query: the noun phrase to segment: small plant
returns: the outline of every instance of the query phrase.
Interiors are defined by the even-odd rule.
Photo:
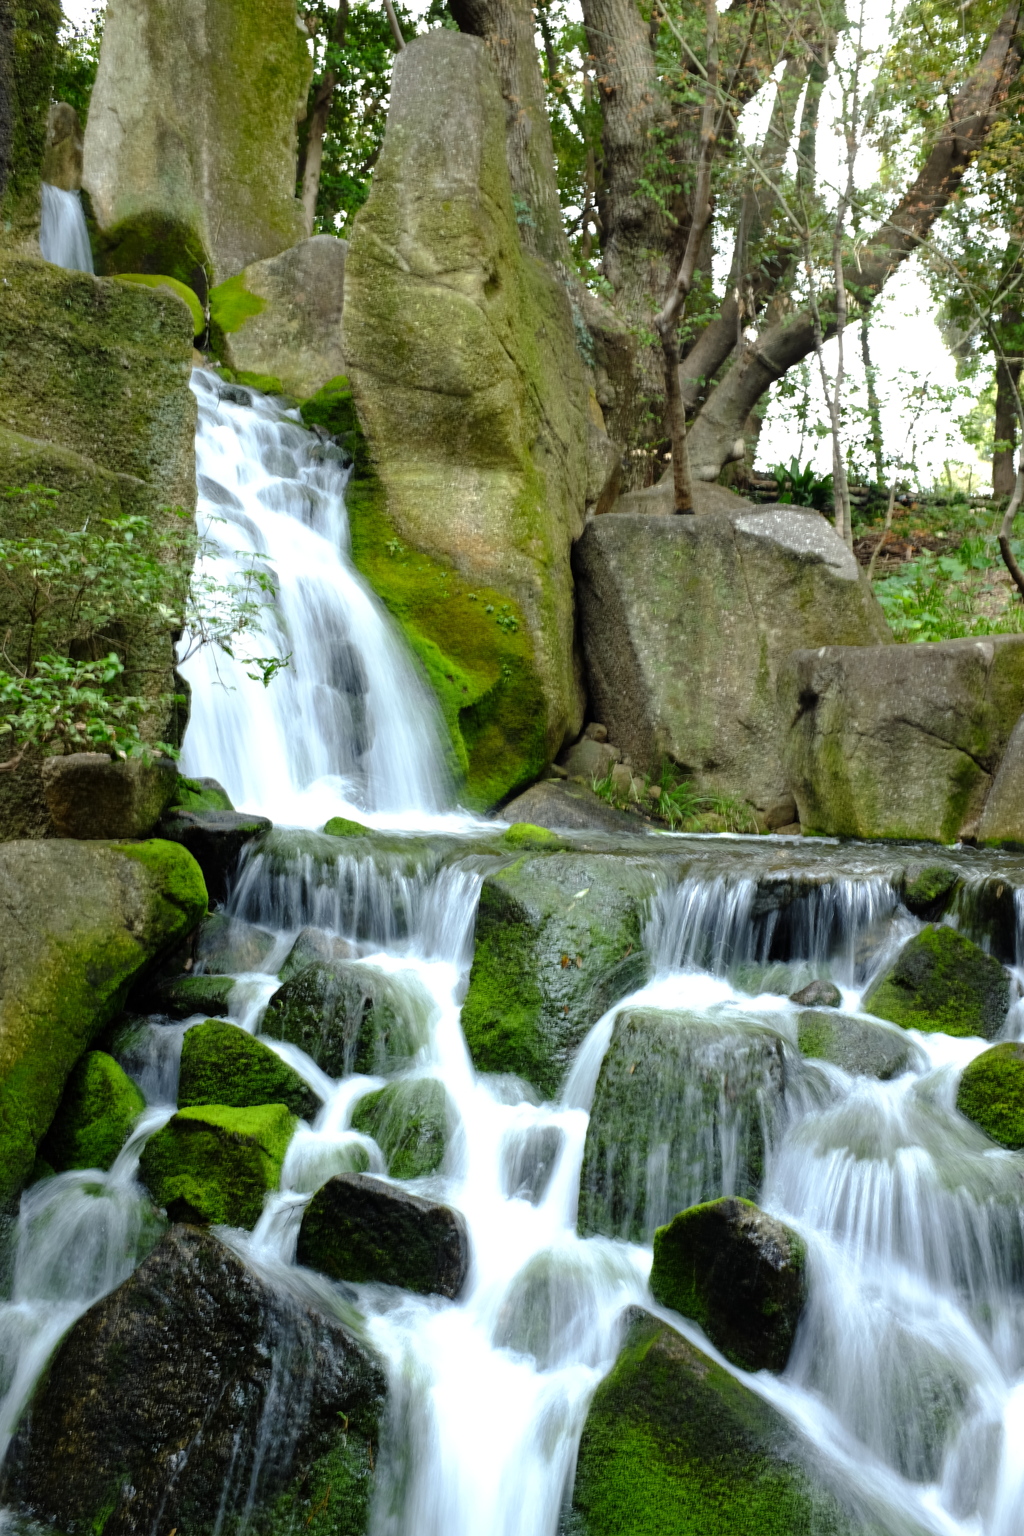
[[[643,792],[639,795],[618,789],[613,781],[612,769],[603,779],[593,781],[594,791],[606,802],[620,809],[642,805],[652,817],[665,823],[670,830],[680,832],[715,832],[756,833],[759,829],[750,807],[732,797],[701,793],[691,782],[676,777],[670,765],[665,764],[656,779],[646,774],[642,779]],[[661,792],[653,798],[649,792],[652,784]]]
[[[831,474],[819,475],[809,463],[801,468],[798,461],[794,456],[788,469],[779,463],[772,472],[779,488],[778,500],[780,504],[803,506],[823,511],[831,506],[833,499],[833,478]]]
[[[496,617],[496,623],[505,633],[516,633],[519,628],[519,623],[509,605],[505,604],[498,611]]]
[[[1024,608],[1012,598],[1001,615],[978,612],[979,589],[987,574],[998,568],[998,558],[989,539],[977,534],[965,537],[953,553],[938,555],[924,553],[897,572],[874,583],[874,590],[898,642],[934,641],[999,633],[1020,633],[1024,628]]]

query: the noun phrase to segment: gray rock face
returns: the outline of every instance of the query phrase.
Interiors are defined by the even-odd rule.
[[[506,804],[501,813],[502,818],[512,823],[522,822],[553,830],[584,830],[613,833],[641,833],[646,829],[642,822],[613,808],[583,785],[544,781],[535,785]]]
[[[784,800],[789,787],[783,765],[784,729],[776,698],[776,678],[791,650],[841,637],[851,644],[883,643],[890,637],[884,617],[848,550],[818,513],[791,508],[713,512],[690,519],[623,514],[592,520],[575,547],[574,558],[584,651],[595,712],[637,769],[652,769],[668,758],[703,790],[738,796],[764,812]]]
[[[1024,847],[1024,716],[1014,727],[989,791],[981,817],[977,835],[980,843],[1020,848]]]
[[[884,1081],[900,1075],[921,1062],[921,1054],[916,1047],[901,1031],[834,1011],[814,1008],[802,1012],[797,1019],[798,1048],[806,1058],[824,1060],[850,1073],[870,1076]]]
[[[110,0],[106,10],[100,61],[86,128],[84,180],[108,254],[109,271],[161,271],[206,291],[201,277],[204,260],[220,282],[249,265],[286,249],[306,234],[301,206],[295,195],[297,117],[304,107],[311,67],[304,30],[298,28],[293,0]]]
[[[59,837],[89,839],[143,838],[152,832],[176,790],[178,770],[170,758],[116,760],[103,753],[80,753],[45,759],[42,766],[43,792],[55,832]]]
[[[78,191],[82,183],[83,161],[83,135],[77,112],[66,101],[51,105],[47,124],[46,145],[41,168],[41,180],[65,191]]]
[[[241,287],[264,307],[243,319],[236,330],[224,333],[223,360],[234,369],[278,378],[285,392],[301,399],[314,393],[330,380],[345,373],[342,327],[347,242],[330,235],[319,234],[275,256],[246,267],[231,288]],[[216,318],[216,291],[211,300]]]
[[[356,1536],[366,1530],[386,1387],[383,1368],[376,1356],[337,1320],[316,1313],[266,1285],[215,1237],[190,1227],[174,1227],[131,1278],[83,1316],[61,1344],[14,1440],[2,1484],[3,1501],[64,1532],[102,1528],[112,1536],[175,1528],[205,1536],[246,1512],[246,1527],[255,1531],[305,1528],[325,1510],[329,1529]]]
[[[341,1174],[330,1180],[311,1199],[302,1220],[297,1247],[297,1261],[342,1281],[386,1283],[422,1294],[456,1297],[464,1284],[469,1264],[469,1240],[463,1218],[449,1207],[414,1196],[365,1174]]]
[[[833,645],[795,652],[778,678],[779,707],[785,731],[785,762],[804,831],[869,838],[911,838],[945,842],[977,834],[985,802],[1019,716],[1024,695],[1024,636],[996,636],[928,644],[891,646]],[[988,825],[995,828],[999,802],[1008,805],[1010,767]]]

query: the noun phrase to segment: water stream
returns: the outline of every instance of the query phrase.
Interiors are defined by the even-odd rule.
[[[39,237],[40,249],[44,259],[64,269],[92,273],[94,269],[92,254],[81,198],[78,192],[66,191],[44,182],[41,187],[41,219]]]
[[[713,1025],[706,1050],[686,1067],[694,1081],[737,1061],[737,1040],[770,1037],[785,1068],[752,1100],[766,1144],[760,1204],[798,1229],[809,1245],[810,1299],[784,1375],[733,1372],[793,1419],[866,1502],[880,1531],[1016,1536],[1024,1529],[1024,1156],[997,1151],[954,1110],[956,1074],[988,1042],[915,1035],[907,1071],[885,1083],[802,1058],[796,1048],[796,1007],[784,995],[814,975],[834,978],[852,1016],[873,976],[917,927],[875,859],[837,848],[818,856],[833,875],[784,904],[759,902],[758,854],[768,843],[666,840],[675,861],[651,900],[644,935],[651,980],[592,1027],[555,1102],[541,1103],[519,1083],[475,1073],[459,1026],[481,878],[497,859],[450,837],[467,819],[452,811],[435,713],[389,622],[347,562],[341,458],[275,404],[199,373],[199,470],[210,570],[241,570],[254,557],[272,570],[280,597],[268,638],[293,660],[268,690],[246,676],[246,663],[203,654],[188,663],[194,698],[186,767],[221,779],[239,804],[301,827],[345,811],[377,824],[444,829],[449,852],[441,862],[259,854],[244,864],[230,900],[233,917],[276,934],[262,970],[240,972],[228,1009],[236,1027],[255,1031],[295,935],[310,924],[350,941],[365,964],[383,971],[426,1029],[404,1075],[441,1080],[454,1127],[443,1167],[414,1187],[461,1210],[471,1238],[471,1276],[457,1303],[362,1285],[358,1302],[390,1375],[390,1417],[379,1464],[372,1536],[556,1536],[572,1483],[575,1454],[591,1394],[616,1357],[623,1308],[633,1302],[651,1309],[649,1228],[675,1189],[699,1199],[736,1189],[735,1140],[745,1129],[707,1094],[657,1110],[687,1124],[686,1150],[647,1164],[647,1241],[577,1236],[577,1207],[589,1114],[617,1012],[630,1007],[689,1010]],[[8,1435],[53,1345],[78,1314],[128,1274],[152,1239],[152,1214],[134,1177],[141,1143],[173,1110],[183,1025],[156,1018],[121,1057],[150,1105],[110,1173],[64,1173],[31,1187],[21,1202],[10,1299],[0,1306],[0,1436]],[[352,1075],[332,1081],[295,1047],[272,1043],[325,1100],[291,1142],[280,1183],[254,1232],[224,1235],[266,1275],[288,1277],[305,1199],[360,1146],[381,1174],[381,1152],[350,1126],[354,1103],[382,1080]],[[725,1365],[695,1325],[662,1313]],[[788,879],[786,845],[773,844],[773,878]],[[1016,1007],[1004,1033],[1022,1035]]]

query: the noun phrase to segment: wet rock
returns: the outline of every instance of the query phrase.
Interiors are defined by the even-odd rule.
[[[957,1109],[1000,1145],[1015,1150],[1024,1149],[1024,1044],[1015,1041],[1002,1043],[982,1053],[966,1067],[961,1077],[956,1099]]]
[[[333,1078],[356,1073],[379,1074],[406,1065],[428,1039],[432,1002],[411,978],[403,985],[369,965],[340,961],[330,964],[316,963],[302,968],[273,995],[261,1025],[263,1034],[296,1044]]]
[[[368,835],[370,830],[366,825],[357,821],[339,816],[329,819],[323,828],[324,834],[336,837],[360,837]]]
[[[356,958],[357,952],[355,945],[338,935],[313,927],[308,927],[300,931],[279,972],[282,985],[316,964],[322,964],[329,967],[340,961]]]
[[[842,1004],[842,994],[835,984],[825,980],[815,979],[799,990],[790,995],[790,1001],[804,1007],[813,1008],[840,1008]]]
[[[161,837],[181,844],[188,849],[203,870],[211,902],[225,900],[242,851],[250,844],[271,830],[272,824],[266,817],[221,810],[177,810],[164,817],[157,828]]]
[[[1000,762],[987,797],[977,833],[979,844],[1007,847],[1018,850],[1024,848],[1024,720],[1019,719],[1014,727]]]
[[[928,926],[903,947],[890,969],[875,981],[863,999],[864,1010],[907,1029],[993,1039],[1003,1025],[1009,1005],[1009,976],[1000,963],[953,928]]]
[[[313,1195],[303,1217],[297,1245],[297,1261],[337,1279],[355,1283],[380,1282],[423,1294],[435,1294],[451,1298],[458,1296],[468,1272],[469,1250],[467,1230],[460,1215],[447,1206],[417,1197],[364,1174],[344,1174],[333,1178]]]
[[[697,1321],[720,1351],[741,1369],[782,1371],[788,1361],[800,1315],[806,1300],[805,1247],[798,1234],[747,1200],[723,1198],[684,1211],[654,1233],[654,1259],[650,1277],[651,1293],[665,1306]]]
[[[302,240],[274,256],[247,266],[238,276],[210,294],[211,319],[221,327],[220,356],[235,371],[273,377],[282,391],[303,400],[345,372],[342,331],[347,242],[329,233]]]
[[[493,1346],[532,1356],[539,1370],[548,1370],[564,1364],[598,1364],[589,1318],[601,1304],[601,1287],[607,1276],[598,1273],[595,1254],[571,1247],[553,1249],[535,1254],[515,1276],[500,1309],[493,1335]]]
[[[640,938],[641,921],[654,885],[650,872],[640,863],[609,856],[566,853],[526,857],[483,880],[476,922],[474,959],[461,1024],[477,1070],[513,1073],[530,1081],[546,1096],[554,1098],[575,1052],[590,1027],[618,999],[643,984],[648,969]]]
[[[159,842],[120,845],[44,840],[0,844],[0,908],[3,925],[3,963],[0,967],[0,1202],[17,1192],[32,1166],[37,1144],[50,1126],[68,1076],[79,1057],[122,1008],[131,985],[190,933],[206,910],[206,892],[199,869],[184,850]]]
[[[375,1140],[383,1153],[389,1175],[399,1179],[414,1179],[437,1171],[443,1163],[450,1133],[452,1113],[444,1086],[435,1079],[413,1079],[394,1082],[359,1099],[352,1112],[352,1128]]]
[[[564,850],[566,845],[563,839],[549,829],[525,822],[514,822],[503,832],[501,841],[504,846],[521,852],[534,851],[545,851],[552,852]]]
[[[58,1172],[75,1168],[110,1168],[145,1104],[143,1095],[113,1057],[102,1051],[88,1051],[77,1063],[69,1078],[52,1125],[40,1148],[40,1155]]]
[[[122,1286],[90,1309],[61,1343],[22,1421],[4,1470],[3,1502],[64,1533],[103,1530],[106,1536],[137,1536],[138,1532],[178,1530],[204,1536],[241,1521],[258,1536],[289,1531],[361,1536],[366,1531],[386,1395],[383,1363],[351,1330],[269,1286],[212,1234],[175,1226]]]
[[[509,1131],[505,1136],[502,1149],[502,1186],[507,1197],[524,1199],[535,1205],[539,1204],[547,1190],[556,1164],[565,1143],[565,1133],[557,1126],[541,1126]]]
[[[582,1169],[578,1221],[580,1235],[602,1234],[643,1243],[676,1212],[724,1193],[755,1199],[763,1174],[764,1134],[779,1106],[785,1079],[783,1042],[779,1036],[747,1016],[714,1009],[704,1014],[636,1008],[618,1015],[598,1079],[589,1122]]]
[[[176,792],[172,803],[176,808],[198,812],[213,810],[234,811],[234,807],[226,791],[218,781],[209,777],[189,778],[179,774]],[[214,482],[206,481],[207,487],[212,486]],[[218,487],[225,494],[231,494]],[[242,503],[238,503],[239,511]]]
[[[921,1054],[910,1040],[896,1030],[848,1015],[830,1011],[808,1010],[799,1015],[797,1021],[798,1046],[803,1057],[826,1061],[850,1073],[870,1076],[884,1081],[900,1075],[919,1063]]]
[[[280,1102],[243,1109],[214,1105],[182,1109],[144,1145],[139,1174],[158,1204],[167,1210],[170,1219],[254,1228],[263,1208],[266,1193],[279,1186],[281,1166],[296,1123],[294,1115]]]
[[[184,1019],[196,1014],[204,1014],[209,1017],[222,1016],[227,1013],[230,996],[235,984],[235,977],[202,974],[181,976],[159,984],[155,991],[154,1000],[158,1009],[176,1018]]]
[[[914,916],[930,921],[936,921],[944,915],[960,882],[960,876],[956,870],[944,865],[927,865],[908,870],[903,895],[904,903]]]
[[[504,819],[516,822],[523,821],[553,830],[577,830],[616,833],[637,833],[645,830],[643,823],[609,805],[583,784],[575,783],[568,784],[547,780],[536,784],[506,804],[501,813]]]
[[[106,753],[88,752],[44,759],[42,766],[43,795],[57,836],[82,839],[144,838],[153,831],[176,790],[177,770],[171,758],[151,757],[147,762],[140,758],[113,759]]]
[[[614,1368],[598,1388],[586,1418],[578,1456],[569,1528],[581,1536],[652,1536],[656,1533],[699,1532],[704,1536],[744,1536],[750,1533],[815,1533],[819,1536],[846,1536],[870,1530],[869,1522],[848,1516],[817,1470],[811,1452],[782,1415],[666,1325],[636,1307],[628,1315],[631,1322]]]
[[[264,929],[219,911],[209,915],[202,924],[197,938],[195,958],[205,972],[221,975],[260,970],[276,944],[275,935]]]
[[[322,1106],[320,1098],[298,1073],[265,1044],[235,1025],[219,1019],[188,1029],[182,1044],[178,1099],[179,1108],[214,1105],[241,1108],[283,1103],[294,1115],[311,1120]]]

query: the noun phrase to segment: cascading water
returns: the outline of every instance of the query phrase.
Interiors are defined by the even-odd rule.
[[[63,190],[44,182],[41,188],[41,219],[39,237],[40,248],[44,259],[64,269],[92,273],[94,268],[90,243],[80,196],[77,192]]]
[[[988,1042],[898,1033],[908,1047],[905,1070],[884,1083],[802,1057],[796,1048],[798,1007],[786,995],[816,976],[835,980],[851,1023],[866,988],[896,947],[919,927],[877,865],[802,883],[777,846],[769,875],[736,844],[701,842],[690,874],[666,876],[651,899],[644,938],[651,980],[597,1021],[576,1053],[557,1102],[542,1103],[519,1081],[476,1074],[459,1025],[481,878],[498,860],[448,839],[441,852],[354,852],[331,839],[284,834],[243,863],[231,899],[229,1020],[258,1034],[281,968],[301,932],[343,945],[398,998],[410,1042],[389,1079],[436,1079],[444,1088],[452,1128],[444,1163],[413,1188],[460,1210],[470,1232],[471,1274],[456,1303],[368,1285],[351,1288],[389,1372],[391,1408],[376,1478],[372,1536],[557,1536],[589,1400],[617,1354],[623,1309],[632,1302],[657,1312],[725,1365],[696,1326],[654,1305],[648,1287],[651,1227],[688,1200],[740,1191],[744,1147],[759,1141],[759,1203],[800,1230],[808,1246],[811,1290],[792,1358],[782,1377],[731,1371],[800,1426],[838,1477],[857,1489],[878,1532],[1019,1536],[1024,1485],[1024,1163],[996,1150],[954,1110],[955,1073]],[[347,809],[380,825],[435,825],[448,793],[434,714],[412,664],[346,559],[341,458],[272,402],[198,374],[200,491],[210,540],[206,569],[224,578],[257,561],[272,571],[278,592],[265,640],[292,662],[266,691],[243,662],[200,653],[188,663],[194,703],[185,766],[221,779],[238,804],[305,826]],[[71,1173],[40,1181],[22,1197],[10,1299],[0,1307],[0,1436],[8,1436],[55,1341],[86,1307],[129,1274],[154,1237],[152,1211],[135,1177],[141,1143],[173,1112],[182,1037],[200,1018],[176,1025],[158,1017],[114,1048],[147,1097],[148,1108],[110,1173]],[[263,1037],[324,1100],[316,1119],[299,1126],[255,1232],[220,1231],[233,1248],[284,1290],[296,1283],[295,1242],[307,1198],[331,1174],[361,1165],[386,1178],[381,1148],[351,1125],[354,1105],[385,1079],[353,1072],[332,1079],[296,1046]],[[603,1104],[621,1019],[680,1015],[700,1026],[663,1049],[663,1091],[651,1108],[616,1237],[577,1235],[599,1224],[600,1185],[587,1183],[588,1134],[601,1132],[609,1166],[621,1150]],[[271,932],[255,970],[246,940],[256,926]],[[1011,1010],[1004,1034],[1020,1033],[1020,1010]]]

